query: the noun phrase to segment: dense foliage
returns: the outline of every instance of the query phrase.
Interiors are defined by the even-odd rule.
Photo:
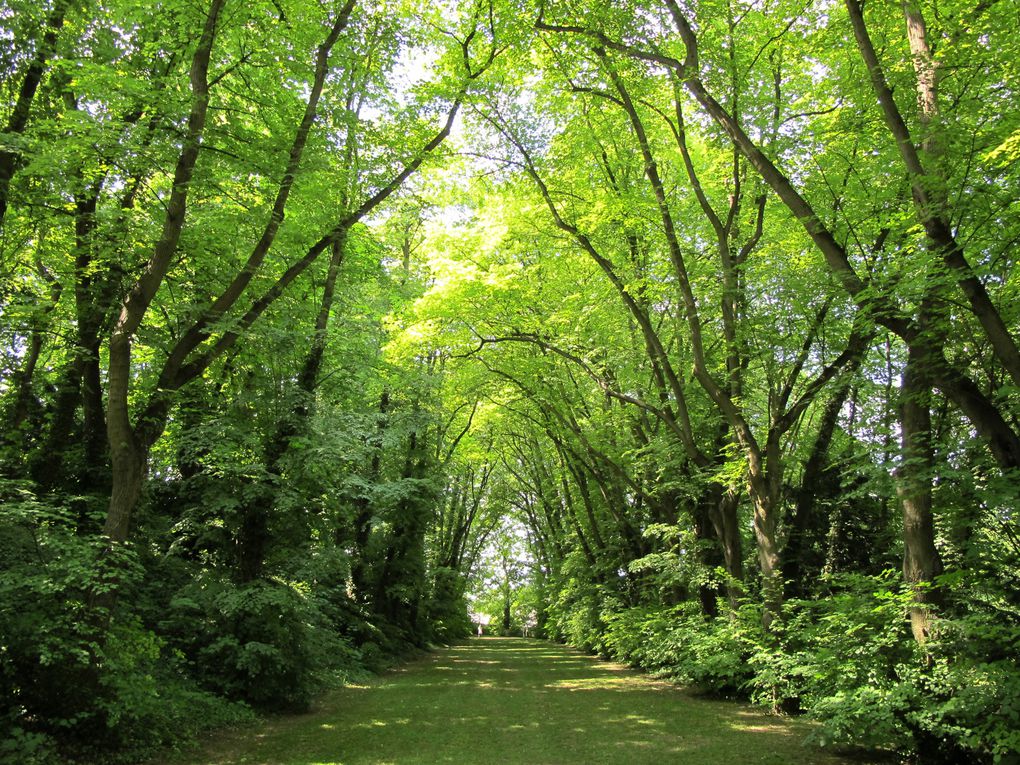
[[[537,632],[714,692],[818,719],[818,743],[887,749],[924,762],[1020,762],[1020,539],[1016,524],[1020,446],[1020,307],[1014,251],[1020,228],[1017,2],[697,1],[366,3],[344,0],[2,1],[0,8],[3,42],[0,183],[0,757],[20,762],[130,760],[263,710],[303,709],[320,689],[469,631],[468,602],[500,633]]]

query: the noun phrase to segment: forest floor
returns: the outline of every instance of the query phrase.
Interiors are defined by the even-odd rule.
[[[527,763],[531,765],[683,763],[694,765],[788,765],[834,765],[851,762],[803,743],[811,728],[806,721],[767,715],[744,704],[696,697],[669,683],[656,681],[620,665],[592,658],[569,648],[539,640],[483,638],[438,651],[361,685],[348,686],[325,695],[309,714],[273,718],[261,725],[220,732],[196,751],[164,763],[214,765],[401,765],[445,763]]]

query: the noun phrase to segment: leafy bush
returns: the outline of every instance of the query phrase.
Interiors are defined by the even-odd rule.
[[[755,621],[760,616],[755,609],[749,607],[730,618],[706,622],[697,604],[689,603],[667,609],[631,609],[610,616],[606,638],[610,652],[614,657],[660,675],[698,686],[709,692],[725,694],[733,693],[744,687],[753,678],[746,660],[749,647],[746,635],[754,630]]]
[[[105,624],[107,616],[101,609],[88,606],[90,598],[130,582],[138,572],[127,548],[106,549],[101,540],[76,535],[73,515],[63,506],[41,502],[25,490],[9,484],[3,488],[4,503],[0,510],[0,549],[3,555],[0,571],[0,678],[4,722],[13,729],[22,729],[26,735],[16,735],[21,747],[28,750],[45,748],[37,734],[69,738],[95,724],[99,715],[93,703],[100,689],[97,671],[108,651]]]
[[[170,615],[160,627],[191,665],[193,673],[208,689],[232,699],[242,700],[264,709],[301,709],[307,707],[312,695],[340,671],[361,667],[361,658],[357,650],[333,629],[316,600],[292,586],[274,581],[258,581],[238,586],[224,578],[205,574],[181,589],[171,602]]]
[[[902,683],[915,692],[905,718],[918,739],[939,750],[964,754],[999,763],[1020,763],[1020,624],[997,615],[975,613],[956,620],[942,620],[933,641],[925,649],[923,663],[913,663],[902,674]]]
[[[111,759],[110,751],[125,761],[135,761],[158,747],[175,746],[208,727],[248,718],[251,712],[200,690],[179,671],[162,640],[119,607],[107,608],[116,595],[133,587],[142,576],[138,561],[130,547],[110,547],[100,538],[76,534],[74,514],[56,503],[42,502],[21,488],[3,485],[5,503],[0,508],[0,727],[0,761],[46,764],[80,758],[90,762]]]
[[[903,688],[898,687],[902,669],[918,658],[904,618],[911,598],[903,592],[893,571],[877,577],[843,576],[830,582],[834,591],[824,599],[790,601],[784,605],[784,617],[771,634],[748,659],[755,675],[748,688],[753,701],[774,709],[801,708],[823,722],[821,742],[890,747],[903,750],[910,749],[910,733],[903,721]]]
[[[984,608],[956,619],[940,618],[935,636],[922,647],[913,640],[905,617],[912,599],[896,572],[888,571],[879,576],[847,575],[829,579],[830,594],[817,600],[792,600],[785,603],[783,618],[766,634],[761,625],[761,608],[746,603],[734,613],[707,622],[693,602],[669,608],[642,606],[599,615],[606,627],[594,638],[597,622],[578,618],[578,604],[589,603],[580,592],[572,595],[574,625],[586,624],[587,632],[567,630],[568,639],[582,634],[586,644],[601,644],[610,655],[638,667],[714,693],[742,693],[756,703],[777,711],[803,710],[821,724],[813,736],[818,743],[887,749],[919,756],[925,763],[1019,763],[1020,755],[1020,618]],[[967,603],[967,591],[960,591],[955,599]]]
[[[788,602],[785,619],[777,634],[780,651],[757,650],[749,660],[756,672],[749,689],[755,702],[781,707],[783,700],[794,699],[822,724],[818,738],[824,743],[876,746],[920,754],[926,762],[1015,761],[1020,750],[1020,671],[1016,659],[1020,636],[1019,626],[983,613],[960,619],[942,618],[933,639],[921,647],[911,637],[905,616],[912,599],[893,571],[877,577],[843,576],[831,583],[840,588],[824,600]]]
[[[556,594],[548,609],[546,629],[550,637],[561,640],[588,651],[608,654],[603,638],[606,627],[605,619],[620,609],[618,595],[605,585],[594,582],[590,566],[579,551],[574,550],[567,558],[552,589]]]

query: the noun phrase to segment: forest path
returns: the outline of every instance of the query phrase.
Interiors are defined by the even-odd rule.
[[[805,722],[770,716],[741,704],[696,698],[667,683],[656,681],[617,664],[599,661],[571,649],[545,641],[507,638],[482,638],[436,652],[362,685],[342,688],[325,696],[310,714],[277,718],[258,727],[229,731],[211,740],[199,753],[175,761],[209,765],[396,765],[446,763],[527,763],[531,765],[595,765],[632,763],[709,765],[758,764],[835,765],[846,761],[801,744],[810,727]]]

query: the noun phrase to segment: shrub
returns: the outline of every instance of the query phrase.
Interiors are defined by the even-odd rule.
[[[647,606],[600,613],[599,619],[605,626],[596,638],[597,621],[576,616],[587,600],[575,594],[573,618],[588,631],[568,630],[568,636],[582,635],[586,641],[602,645],[614,658],[714,693],[742,693],[756,703],[777,711],[803,710],[820,723],[813,738],[821,744],[890,749],[928,763],[1020,763],[1020,620],[1011,612],[993,610],[984,604],[957,618],[940,618],[935,636],[922,647],[913,640],[906,617],[912,599],[896,572],[888,571],[878,576],[845,575],[828,580],[830,594],[817,600],[792,600],[785,603],[783,617],[767,634],[761,627],[761,608],[746,603],[734,613],[707,622],[693,602],[667,608]],[[957,602],[973,602],[965,589],[958,593]]]
[[[761,615],[755,608],[747,607],[731,617],[708,622],[704,619],[697,604],[688,603],[667,609],[639,608],[620,612],[610,617],[606,637],[612,656],[660,675],[698,686],[705,692],[731,694],[743,688],[753,677],[746,660],[751,645],[747,636],[753,634]]]
[[[193,673],[208,689],[232,699],[242,700],[264,709],[303,709],[307,706],[313,694],[340,670],[362,666],[360,656],[355,648],[335,631],[314,599],[293,587],[277,581],[258,581],[241,585],[207,573],[182,588],[171,602],[170,613],[161,628],[190,664]]]
[[[40,764],[80,759],[90,762],[140,759],[158,747],[179,745],[204,728],[249,717],[250,711],[201,691],[180,672],[164,643],[121,605],[108,610],[95,602],[115,603],[115,597],[133,588],[141,577],[141,569],[131,547],[109,547],[101,538],[77,534],[75,515],[59,503],[42,502],[21,488],[8,484],[0,487],[4,501],[0,511],[0,674],[0,761]]]

